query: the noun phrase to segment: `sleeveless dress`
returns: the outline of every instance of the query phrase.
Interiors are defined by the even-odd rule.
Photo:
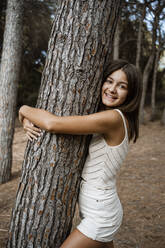
[[[116,175],[126,156],[128,151],[128,135],[126,123],[125,118],[121,111],[117,109],[115,109],[121,116],[123,120],[125,131],[125,136],[123,140],[119,145],[115,146],[111,146],[107,144],[104,138],[101,134],[95,134],[92,138],[89,147],[89,152],[83,169],[82,176],[82,180],[80,186],[79,201],[79,206],[81,221],[77,228],[78,230],[91,239],[103,242],[108,242],[112,241],[120,226],[122,222],[123,210],[117,193],[116,186]]]

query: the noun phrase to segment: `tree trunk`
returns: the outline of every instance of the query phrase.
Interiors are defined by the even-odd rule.
[[[21,45],[22,39],[21,35],[22,31],[22,11],[23,7],[22,4],[22,0],[8,0],[8,4],[7,11],[5,28],[3,46],[3,50],[1,59],[0,72],[0,183],[3,183],[9,180],[11,174],[12,158],[12,143],[14,131],[15,113],[16,102],[17,90],[17,85],[19,77],[20,66],[21,58]]]
[[[154,58],[154,54],[152,53],[149,58],[144,70],[143,75],[143,83],[142,81],[143,87],[142,96],[141,100],[140,109],[140,123],[144,123],[144,110],[145,100],[147,87],[148,81],[149,76],[152,69],[152,66]]]
[[[154,121],[156,116],[156,107],[155,103],[156,87],[156,80],[158,67],[159,59],[160,51],[160,47],[159,47],[156,52],[156,55],[155,62],[153,75],[152,88],[151,103],[151,121]]]
[[[159,25],[159,13],[160,15],[162,8],[163,10],[163,6],[162,5],[160,9],[159,6],[157,10],[157,8],[154,10],[151,5],[147,5],[150,6],[151,10],[152,11],[153,11],[154,16],[154,20],[152,24],[152,47],[151,54],[148,60],[143,73],[143,89],[141,102],[140,109],[140,122],[143,123],[144,123],[144,108],[146,92],[147,89],[148,79],[150,72],[151,72],[155,55],[156,48],[157,30],[157,29]],[[159,1],[158,5],[161,3]],[[158,12],[156,11],[158,10]]]
[[[119,50],[120,36],[120,27],[119,20],[118,22],[115,33],[114,38],[113,53],[113,59],[115,60],[119,59]]]
[[[165,107],[164,107],[162,115],[161,124],[165,126]]]
[[[113,40],[113,37],[119,12],[120,1],[116,1],[104,0],[100,1],[90,0],[86,1],[76,0],[70,1],[60,1],[60,5],[56,12],[55,19],[52,28],[48,49],[48,54],[42,78],[42,81],[37,106],[48,110],[59,115],[85,115],[96,111],[98,107],[100,88],[105,62],[107,63]],[[18,189],[15,208],[13,211],[9,234],[8,247],[16,248],[33,247],[48,247],[59,248],[70,232],[78,194],[81,173],[86,156],[89,139],[85,136],[57,135],[44,132],[38,141],[28,142],[25,153],[21,181]]]
[[[138,37],[137,41],[137,45],[136,60],[136,67],[139,68],[140,68],[140,61],[141,51],[142,35],[143,26],[143,22],[145,15],[145,7],[146,9],[145,4],[142,8],[139,22]]]

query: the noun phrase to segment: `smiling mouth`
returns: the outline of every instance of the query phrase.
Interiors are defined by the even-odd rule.
[[[106,97],[107,97],[112,100],[116,100],[118,98],[107,93],[105,93]]]

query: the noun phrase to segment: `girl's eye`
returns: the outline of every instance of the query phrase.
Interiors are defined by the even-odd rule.
[[[127,89],[127,86],[121,84],[121,85],[118,86],[122,89]]]
[[[107,83],[112,84],[113,81],[108,79],[109,80],[106,80]]]

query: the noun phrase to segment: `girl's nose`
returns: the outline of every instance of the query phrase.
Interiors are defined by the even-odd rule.
[[[116,92],[116,88],[115,84],[112,84],[110,88],[109,87],[110,92],[116,93],[114,92]]]

